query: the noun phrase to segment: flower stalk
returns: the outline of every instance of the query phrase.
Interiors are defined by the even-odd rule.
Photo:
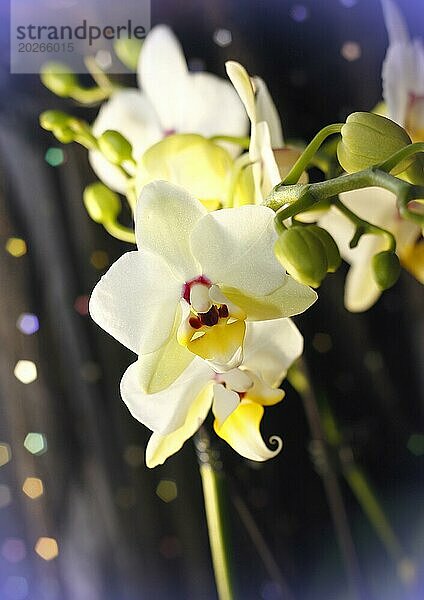
[[[210,439],[203,426],[195,436],[194,441],[199,463],[207,522],[214,574],[219,600],[234,600],[234,596],[230,565],[229,542],[229,536],[225,524],[223,513],[222,477],[218,470],[218,462],[210,448]]]

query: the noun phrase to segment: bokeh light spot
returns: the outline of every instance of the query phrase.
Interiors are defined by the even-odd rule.
[[[50,166],[55,167],[59,166],[63,163],[65,159],[64,152],[61,148],[54,147],[50,147],[47,151],[45,155],[45,160]]]
[[[74,304],[74,309],[82,316],[87,316],[88,314],[89,296],[87,295],[81,295],[76,298]]]
[[[346,41],[343,45],[341,49],[341,54],[347,61],[352,62],[360,58],[362,53],[360,45],[356,42],[350,41]]]
[[[416,456],[424,456],[424,434],[415,433],[410,436],[407,445],[407,447],[410,452]]]
[[[315,350],[320,353],[325,353],[329,352],[332,348],[332,341],[330,335],[326,333],[318,332],[313,336],[312,344]]]
[[[19,238],[9,238],[6,243],[5,248],[8,253],[12,256],[17,258],[23,256],[27,253],[27,247],[26,243],[23,239]]]
[[[156,492],[157,495],[163,502],[168,503],[176,499],[178,495],[177,485],[176,485],[175,481],[169,480],[161,480],[157,487]]]
[[[2,591],[2,600],[25,600],[28,596],[29,590],[27,581],[24,577],[18,576],[9,576],[6,580],[3,586]]]
[[[19,360],[16,364],[14,370],[14,374],[17,379],[24,384],[29,384],[33,382],[37,379],[37,368],[34,362],[27,360]]]
[[[309,16],[309,11],[307,7],[301,4],[295,4],[291,9],[290,14],[292,19],[297,22],[304,22]]]
[[[39,330],[39,322],[38,318],[35,314],[29,313],[22,313],[18,318],[17,323],[17,327],[21,333],[27,335],[31,335],[35,333]]]
[[[29,432],[25,438],[24,442],[24,446],[29,453],[36,455],[40,455],[44,454],[47,450],[47,441],[45,436],[41,433],[33,432]]]
[[[10,446],[6,443],[0,443],[0,467],[1,467],[7,464],[11,459],[12,455]]]
[[[37,541],[35,548],[35,552],[43,559],[47,561],[52,560],[58,556],[59,550],[57,542],[54,538],[46,537],[40,537]]]
[[[124,455],[124,459],[129,466],[136,468],[144,464],[144,451],[142,447],[137,445],[129,445],[125,448]]]
[[[232,34],[230,30],[221,28],[215,30],[213,36],[213,40],[218,46],[223,47],[229,46],[232,42]]]
[[[99,67],[103,70],[107,70],[111,68],[113,63],[113,61],[111,53],[107,50],[102,49],[98,51],[95,56],[95,60]]]
[[[5,484],[0,484],[0,509],[3,508],[7,507],[11,502],[12,498],[10,488]]]
[[[42,481],[38,478],[34,477],[27,477],[24,482],[22,489],[23,491],[29,498],[34,499],[39,498],[43,494],[44,490]]]
[[[16,563],[21,562],[25,558],[26,554],[26,549],[23,540],[16,538],[7,538],[3,543],[1,553],[4,559],[11,563]]]
[[[107,253],[108,252],[106,252],[102,250],[94,250],[90,257],[90,262],[96,269],[101,270],[107,267],[110,263],[109,257]]]

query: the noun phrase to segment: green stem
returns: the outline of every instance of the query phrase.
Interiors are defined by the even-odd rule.
[[[234,600],[234,594],[230,570],[229,547],[229,537],[224,524],[223,511],[222,481],[216,465],[216,459],[210,451],[210,441],[206,430],[202,427],[195,436],[194,440],[199,462],[199,467],[201,478],[212,559],[215,579],[219,600]]]
[[[412,200],[424,198],[424,186],[411,184],[385,172],[376,167],[372,167],[365,170],[316,183],[287,185],[283,182],[274,187],[263,203],[275,211],[279,211],[284,205],[290,204],[280,212],[280,219],[284,220],[310,209],[319,202],[344,192],[376,186],[387,190],[395,194],[398,199],[398,205],[401,216],[422,226],[424,222],[424,215],[409,210],[408,205]]]
[[[226,142],[240,146],[244,149],[248,149],[250,144],[250,139],[248,136],[240,137],[224,135],[214,135],[209,138],[210,141],[217,142]]]
[[[134,244],[136,243],[135,235],[132,229],[126,227],[115,221],[111,222],[104,222],[103,225],[107,232],[114,237],[122,241]]]
[[[377,168],[388,173],[393,169],[400,163],[405,160],[418,153],[424,152],[424,142],[417,142],[409,145],[401,149],[391,156],[385,161],[376,166]]]
[[[331,135],[340,133],[341,129],[344,124],[337,123],[337,124],[328,125],[318,132],[305,149],[302,154],[293,166],[283,181],[283,185],[291,185],[297,183],[301,175],[305,170],[324,141]]]
[[[365,234],[372,234],[385,236],[388,242],[388,250],[395,252],[396,250],[396,240],[392,233],[369,222],[359,217],[340,201],[337,195],[332,201],[332,204],[356,226],[356,231],[350,245],[351,248],[356,246],[361,236]]]
[[[350,592],[350,597],[359,600],[363,595],[361,589],[361,578],[358,560],[350,528],[337,474],[329,452],[327,440],[325,435],[316,397],[312,387],[309,382],[309,378],[304,361],[300,360],[296,365],[290,369],[287,376],[289,381],[299,394],[302,400],[312,439],[314,452],[317,459],[318,471],[322,479],[334,526],[340,551],[343,559]]]

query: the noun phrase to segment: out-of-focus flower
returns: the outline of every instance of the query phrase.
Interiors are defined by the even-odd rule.
[[[148,147],[172,133],[198,133],[205,136],[222,135],[239,137],[245,135],[247,130],[247,121],[242,104],[230,83],[212,74],[204,72],[190,73],[182,50],[177,39],[168,27],[161,25],[151,30],[143,44],[138,63],[138,80],[140,89],[126,89],[117,91],[102,107],[93,125],[93,133],[97,137],[107,130],[118,130],[133,146],[133,157],[137,162]],[[90,161],[96,173],[103,182],[116,191],[124,193],[126,188],[125,177],[96,151],[90,153]],[[233,145],[229,150],[234,151]]]
[[[90,314],[99,325],[142,358],[138,373],[140,388],[147,393],[160,391],[174,382],[197,354],[219,370],[228,370],[240,365],[247,321],[258,321],[287,317],[305,311],[316,299],[316,293],[308,287],[298,283],[286,274],[274,255],[273,248],[277,236],[274,227],[274,212],[267,207],[247,206],[208,213],[202,204],[183,189],[169,183],[158,181],[144,187],[137,206],[135,225],[138,251],[126,253],[114,264],[96,286],[90,300]]]
[[[151,147],[143,155],[138,164],[136,178],[136,192],[140,193],[144,185],[156,180],[165,180],[180,186],[184,188],[203,203],[205,207],[210,210],[253,202],[253,188],[240,187],[237,180],[239,173],[237,166],[237,162],[223,147],[208,139],[196,134],[176,134],[167,137]]]
[[[245,107],[251,124],[250,143],[249,150],[250,166],[245,169],[244,176],[246,180],[245,186],[250,185],[254,190],[254,199],[257,204],[261,204],[273,187],[281,181],[302,153],[299,149],[284,146],[281,124],[276,108],[265,83],[259,76],[251,78],[243,66],[234,61],[228,61],[226,65],[227,73]],[[301,182],[305,182],[304,176]]]
[[[382,71],[383,85],[383,97],[387,106],[387,116],[406,129],[413,141],[424,141],[424,47],[421,39],[410,39],[406,24],[394,0],[382,0],[384,16],[389,38],[389,45],[384,62]]]
[[[223,373],[217,373],[203,360],[197,357],[168,389],[155,394],[145,394],[141,389],[139,377],[141,357],[126,370],[121,383],[121,395],[133,416],[153,431],[146,450],[146,463],[150,468],[161,464],[170,456],[179,450],[187,439],[193,435],[205,419],[211,407],[215,418],[214,426],[216,433],[244,457],[257,461],[264,461],[276,455],[281,449],[282,443],[280,438],[274,436],[269,440],[278,446],[274,449],[267,448],[259,430],[265,407],[282,401],[285,392],[277,388],[289,367],[302,353],[303,339],[296,327],[289,319],[278,319],[274,321],[247,323],[243,362],[239,367]]]
[[[332,235],[339,247],[342,257],[351,265],[346,279],[345,290],[345,307],[352,312],[360,312],[368,309],[376,302],[382,291],[373,273],[373,256],[387,249],[387,242],[382,236],[369,234],[362,236],[356,248],[349,248],[349,242],[355,233],[355,227],[351,221],[333,207],[319,221],[319,225],[324,228]],[[415,243],[421,232],[419,226],[400,217],[397,207],[396,197],[392,192],[378,188],[372,187],[340,194],[340,198],[345,205],[363,219],[389,231],[394,235],[397,243],[397,255],[407,268],[412,254],[416,260],[420,258],[414,251]],[[424,269],[424,259],[422,255],[420,267],[414,260],[415,276],[421,271],[421,277]]]

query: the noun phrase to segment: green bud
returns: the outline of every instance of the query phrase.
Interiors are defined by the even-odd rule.
[[[71,117],[66,113],[56,110],[49,110],[42,113],[39,118],[41,127],[49,131],[53,131],[54,129],[59,128],[67,127]]]
[[[96,182],[86,187],[83,194],[83,199],[85,207],[89,215],[95,222],[103,224],[113,222],[115,221],[121,209],[121,204],[118,195],[100,182]]]
[[[364,112],[357,112],[350,114],[341,130],[341,139],[337,148],[337,154],[340,164],[346,172],[351,173],[365,169],[382,162],[398,151],[411,143],[411,139],[403,128],[387,118],[376,114]],[[397,165],[393,173],[398,174],[404,171],[415,160],[411,158]]]
[[[132,146],[124,136],[117,131],[113,130],[106,130],[98,139],[98,145],[100,150],[109,161],[114,164],[119,165],[126,160],[132,160]]]
[[[327,272],[328,268],[327,255],[323,244],[320,238],[307,227],[299,226],[295,226],[282,232],[276,242],[274,248],[276,256],[279,261],[290,275],[299,282],[314,287],[319,287]]]
[[[135,72],[137,71],[138,62],[141,49],[142,45],[142,41],[137,39],[132,38],[130,39],[117,39],[114,43],[114,49],[115,53],[119,59],[130,71]]]
[[[73,130],[71,128],[67,127],[62,127],[64,128],[56,128],[52,130],[53,135],[55,136],[57,140],[64,144],[68,144],[74,141],[75,139],[75,134]]]
[[[327,262],[327,272],[334,273],[339,267],[341,263],[341,258],[340,254],[339,249],[335,241],[328,231],[316,225],[311,225],[307,228],[311,233],[315,234],[321,242],[324,248],[326,254]]]
[[[49,62],[42,67],[40,75],[42,83],[55,94],[61,97],[68,97],[72,96],[73,92],[80,87],[78,80],[74,72],[66,65],[59,63]]]
[[[388,289],[394,285],[400,276],[401,268],[399,259],[395,253],[389,250],[383,251],[373,256],[372,263],[373,276],[377,284],[382,291]]]

